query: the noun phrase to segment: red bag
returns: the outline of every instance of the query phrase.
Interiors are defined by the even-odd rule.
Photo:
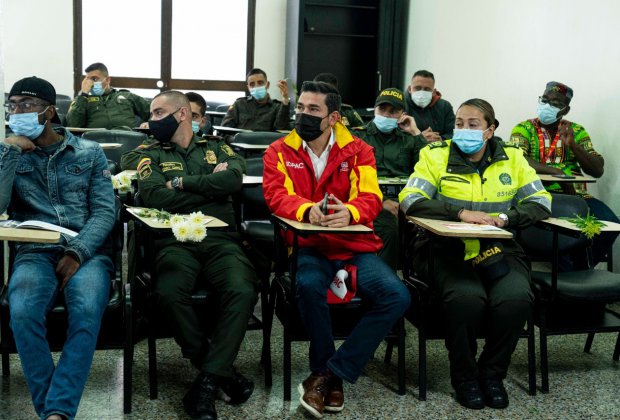
[[[327,304],[338,304],[350,302],[356,294],[357,284],[357,266],[346,264],[343,269],[338,271],[331,284],[327,292]]]

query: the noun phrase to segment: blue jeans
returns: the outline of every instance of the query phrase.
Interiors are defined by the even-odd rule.
[[[59,291],[55,268],[63,253],[51,251],[34,253],[18,253],[13,265],[8,293],[11,319],[10,323],[23,369],[37,414],[44,419],[53,414],[61,414],[73,420],[77,410],[93,358],[102,316],[109,299],[110,276],[113,271],[112,261],[108,256],[97,255],[85,262],[68,282],[63,291]],[[54,366],[46,336],[46,319],[56,300],[58,294],[63,292],[68,314],[67,338],[58,365]]]
[[[385,336],[411,304],[409,292],[393,270],[389,267],[376,255],[367,253],[359,254],[347,261],[337,260],[330,260],[312,248],[301,248],[298,254],[298,269],[296,279],[296,297],[301,318],[310,337],[310,368],[313,373],[321,372],[328,368],[339,377],[354,384],[363,368]],[[372,302],[372,307],[359,322],[336,352],[331,329],[331,320],[327,300],[327,290],[337,271],[347,263],[357,266],[357,294]]]

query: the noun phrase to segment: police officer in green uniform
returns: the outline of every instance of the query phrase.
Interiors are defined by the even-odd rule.
[[[475,239],[438,238],[431,241],[425,236],[417,239],[412,252],[412,266],[420,277],[426,280],[442,299],[447,348],[449,353],[451,381],[459,403],[468,408],[479,409],[484,407],[505,408],[509,402],[503,382],[521,331],[532,310],[532,294],[530,286],[530,268],[524,252],[514,239],[485,242]],[[401,209],[408,215],[442,220],[457,221],[515,229],[521,229],[549,216],[551,212],[551,196],[517,147],[507,145],[494,138],[495,118],[493,109],[489,103],[480,99],[470,99],[457,110],[453,140],[432,143],[420,152],[420,158],[407,185],[399,195]],[[482,332],[486,332],[484,348],[478,359],[476,340]],[[433,261],[429,260],[429,249],[433,246]]]
[[[285,80],[278,80],[278,86],[283,100],[281,101],[271,98],[268,92],[270,84],[264,71],[255,67],[249,71],[247,75],[247,85],[250,95],[246,97],[238,98],[229,108],[221,123],[222,126],[257,131],[266,131],[289,130],[291,127],[288,84]]]
[[[215,397],[219,386],[235,403],[246,402],[253,390],[253,383],[232,368],[246,331],[247,324],[257,300],[257,282],[253,267],[241,248],[238,235],[234,232],[209,229],[207,237],[201,242],[180,242],[170,236],[155,240],[156,254],[155,268],[157,275],[155,290],[161,314],[173,324],[177,343],[181,346],[183,354],[201,371],[183,400],[186,411],[192,418],[207,419],[216,418]],[[151,103],[150,131],[159,142],[143,150],[137,169],[139,190],[146,206],[180,214],[199,211],[222,220],[233,227],[235,223],[231,194],[242,188],[242,161],[223,141],[201,140],[192,133],[190,104],[186,96],[179,91],[166,91],[156,96]],[[217,320],[212,335],[206,337],[190,301],[190,295],[200,281],[214,290],[219,299]]]
[[[129,129],[138,125],[142,121],[146,121],[149,116],[149,104],[147,100],[124,89],[116,90],[111,87],[111,80],[106,66],[101,63],[93,63],[85,69],[86,74],[81,86],[81,90],[71,104],[66,116],[67,120],[67,126],[71,127],[94,128],[125,128]]]
[[[402,91],[396,88],[387,88],[380,92],[375,102],[375,118],[362,129],[353,129],[352,133],[356,136],[361,138],[374,148],[378,177],[408,177],[411,173],[418,160],[420,150],[428,144],[417,127],[413,118],[404,112],[405,104],[404,95]],[[403,185],[385,185],[381,186],[383,194],[383,208],[373,223],[376,234],[383,240],[383,248],[378,254],[386,263],[396,270],[398,265],[399,247],[398,211],[398,193]]]
[[[364,122],[362,118],[356,110],[350,105],[343,103],[342,102],[340,111],[341,119],[342,123],[349,129],[356,128],[360,128],[364,126]],[[332,86],[338,91],[338,79],[334,74],[330,73],[319,73],[314,77],[313,81],[318,82],[324,82]]]

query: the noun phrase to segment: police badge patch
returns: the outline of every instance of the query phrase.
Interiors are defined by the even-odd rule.
[[[512,180],[510,175],[507,173],[503,173],[499,175],[499,179],[503,186],[504,185],[510,185],[512,184]]]
[[[208,150],[205,155],[205,161],[209,164],[216,164],[217,162],[217,158],[214,151],[210,150]]]

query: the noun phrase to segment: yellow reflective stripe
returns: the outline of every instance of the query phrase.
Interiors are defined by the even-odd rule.
[[[359,212],[356,207],[350,204],[345,204],[345,205],[350,212],[352,217],[355,222],[359,222],[360,216]]]
[[[305,203],[301,205],[298,209],[296,213],[296,217],[299,222],[303,221],[304,213],[305,215],[306,210],[314,205],[314,203],[310,202],[309,203]]]
[[[278,154],[278,160],[277,169],[285,176],[284,183],[283,183],[287,191],[288,195],[295,195],[295,192],[294,187],[292,181],[288,175],[284,161],[283,155],[280,151]]]

